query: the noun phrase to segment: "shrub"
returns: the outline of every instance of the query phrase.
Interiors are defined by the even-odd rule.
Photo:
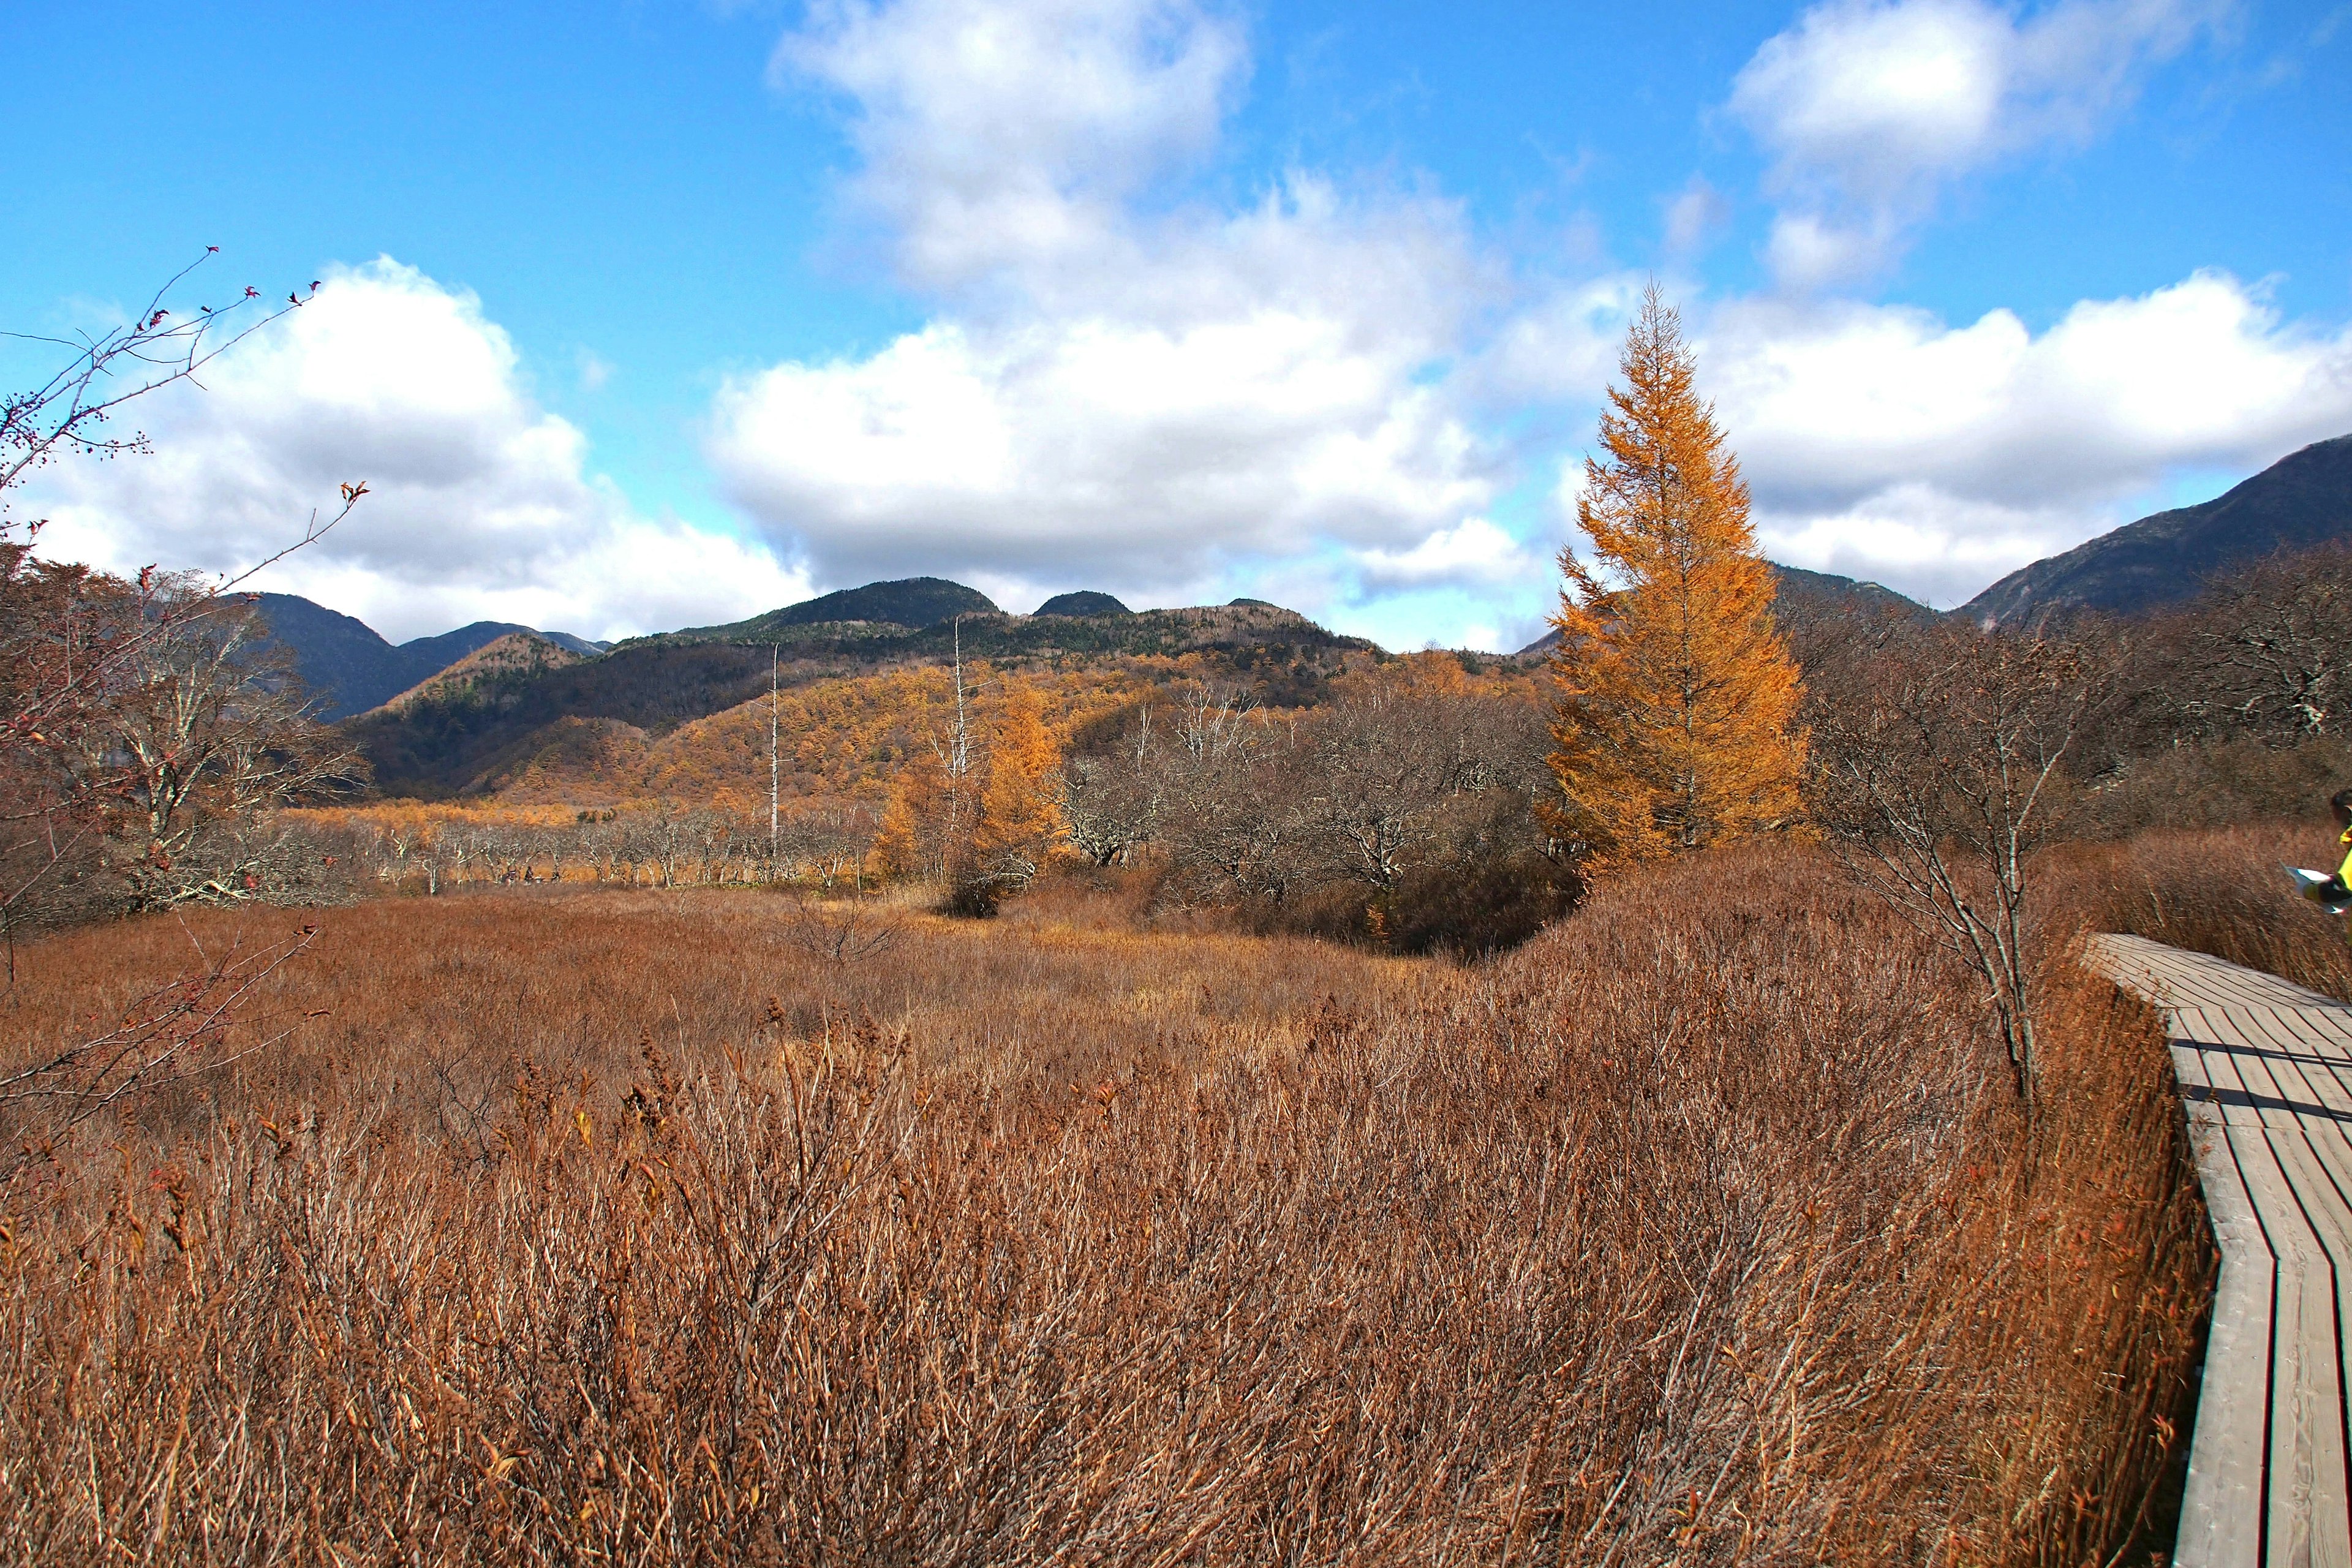
[[[813,963],[758,901],[689,893],[381,901],[345,912],[273,994],[310,1019],[289,1044],[60,1147],[46,1186],[13,1194],[0,1297],[0,1446],[16,1504],[0,1516],[0,1552],[39,1562],[197,1558],[1047,1561],[2083,1562],[2144,1537],[2152,1481],[2174,1450],[2209,1258],[2160,1044],[2147,1015],[2079,975],[2055,984],[2045,1025],[2052,1110],[2022,1128],[1974,994],[1940,953],[1808,855],[1748,853],[1602,891],[1580,916],[1489,966],[1406,965],[1300,941],[1148,937],[1044,919],[1066,889],[987,926],[908,918],[885,963]],[[150,921],[83,933],[37,948],[17,1037],[37,1049],[171,964],[175,932]]]

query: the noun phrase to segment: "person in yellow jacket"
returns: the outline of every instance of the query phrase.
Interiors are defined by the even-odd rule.
[[[2305,896],[2326,906],[2333,912],[2342,912],[2352,901],[2352,788],[2338,792],[2328,800],[2331,815],[2338,832],[2338,847],[2343,852],[2341,862],[2333,876],[2324,880],[2312,882],[2306,889]],[[2352,942],[2352,922],[2347,922],[2347,940]]]

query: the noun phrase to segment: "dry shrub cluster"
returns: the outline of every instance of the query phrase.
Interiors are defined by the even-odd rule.
[[[2335,830],[2323,820],[2301,822],[2275,820],[2235,826],[2151,831],[2115,844],[2069,846],[2050,852],[2049,864],[2053,914],[2062,923],[2139,935],[2278,974],[2337,999],[2352,1001],[2352,946],[2347,946],[2346,921],[2294,896],[2282,868],[2290,865],[2332,871],[2343,857]]]
[[[281,1005],[336,1009],[277,1052],[150,1101],[13,1198],[0,1300],[0,1553],[13,1560],[1013,1562],[2053,1563],[2103,1560],[2142,1534],[2156,1479],[2186,1441],[2179,1408],[2210,1263],[2160,1043],[2147,1016],[2079,976],[2054,984],[2047,1120],[2019,1126],[1977,1003],[1937,952],[1807,856],[1754,852],[1619,888],[1511,958],[1476,970],[1409,964],[1304,942],[1096,930],[1048,901],[986,927],[909,917],[867,963],[816,959],[830,912],[749,896],[523,893],[382,902],[336,915],[314,961],[283,977]],[[16,1038],[61,1038],[173,962],[173,926],[151,921],[47,942],[16,1002]]]

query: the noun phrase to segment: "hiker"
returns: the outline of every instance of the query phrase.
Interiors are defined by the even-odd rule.
[[[2325,880],[2313,882],[2305,889],[2305,897],[2336,910],[2352,899],[2352,788],[2347,788],[2331,796],[2328,803],[2332,818],[2338,832],[2338,847],[2344,851],[2341,862],[2333,876]],[[2352,942],[2352,923],[2347,923],[2347,939]]]

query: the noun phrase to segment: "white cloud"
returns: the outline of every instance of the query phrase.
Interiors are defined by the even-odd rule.
[[[1375,548],[1355,552],[1354,559],[1362,580],[1376,586],[1421,586],[1442,583],[1478,584],[1489,586],[1523,582],[1546,571],[1547,563],[1486,518],[1471,517],[1454,527],[1433,532],[1408,550]]]
[[[1956,328],[1918,309],[1846,302],[1803,306],[1751,300],[1718,308],[1698,345],[1702,377],[1751,484],[1767,551],[1797,564],[1871,577],[1947,602],[1965,597],[2008,571],[2126,521],[2179,468],[2258,468],[2308,442],[2352,431],[2352,330],[2323,332],[2285,323],[2255,289],[2209,271],[2140,297],[2081,302],[2039,336],[2006,310]]]
[[[68,463],[47,472],[26,509],[52,518],[43,543],[53,553],[128,571],[151,562],[216,571],[239,569],[296,538],[315,509],[332,510],[339,482],[363,479],[373,491],[338,529],[256,584],[310,595],[398,637],[437,632],[475,618],[508,619],[600,637],[751,612],[804,595],[805,579],[783,571],[766,549],[634,514],[611,484],[587,474],[582,432],[536,405],[524,391],[513,345],[474,299],[387,258],[331,274],[309,303],[215,362],[201,388],[171,387],[137,405],[154,453],[111,463]]]
[[[852,192],[891,228],[908,279],[923,287],[952,287],[1008,268],[1034,289],[1040,269],[1122,241],[1128,198],[1214,145],[1225,103],[1248,65],[1240,25],[1183,0],[816,0],[803,27],[782,40],[773,74],[822,84],[854,101],[853,137],[865,163]]]
[[[1472,362],[1467,378],[1483,401],[1510,411],[1534,402],[1598,403],[1601,390],[1616,371],[1627,325],[1645,282],[1639,275],[1620,273],[1552,289],[1503,320]]]
[[[1176,331],[1102,318],[992,329],[938,323],[863,361],[782,365],[730,386],[719,400],[712,458],[747,512],[784,524],[830,580],[913,569],[1007,572],[1038,586],[1080,582],[1145,593],[1200,578],[1231,557],[1298,552],[1322,537],[1372,545],[1402,545],[1450,526],[1489,496],[1468,432],[1379,344],[1349,341],[1348,322],[1270,310]]]
[[[937,303],[931,322],[863,358],[786,363],[730,380],[716,401],[708,452],[727,492],[765,535],[829,583],[919,570],[994,578],[1009,595],[1084,584],[1147,601],[1330,546],[1404,553],[1477,513],[1496,488],[1497,458],[1472,437],[1457,362],[1478,311],[1507,291],[1498,269],[1475,251],[1454,205],[1411,193],[1360,191],[1299,171],[1239,209],[1183,199],[1182,173],[1211,154],[1248,57],[1237,22],[1187,0],[835,0],[779,47],[778,74],[846,95],[862,167],[846,187],[857,208],[878,221],[901,278]]]
[[[1728,106],[1773,159],[1767,185],[1788,207],[1773,234],[1767,256],[1784,282],[1807,289],[1853,279],[1885,263],[1948,182],[2036,147],[2084,142],[2131,100],[2150,67],[2178,54],[2228,16],[2232,0],[2069,0],[2030,13],[1983,0],[1829,0],[1806,11],[1792,27],[1767,41],[1736,79]]]

